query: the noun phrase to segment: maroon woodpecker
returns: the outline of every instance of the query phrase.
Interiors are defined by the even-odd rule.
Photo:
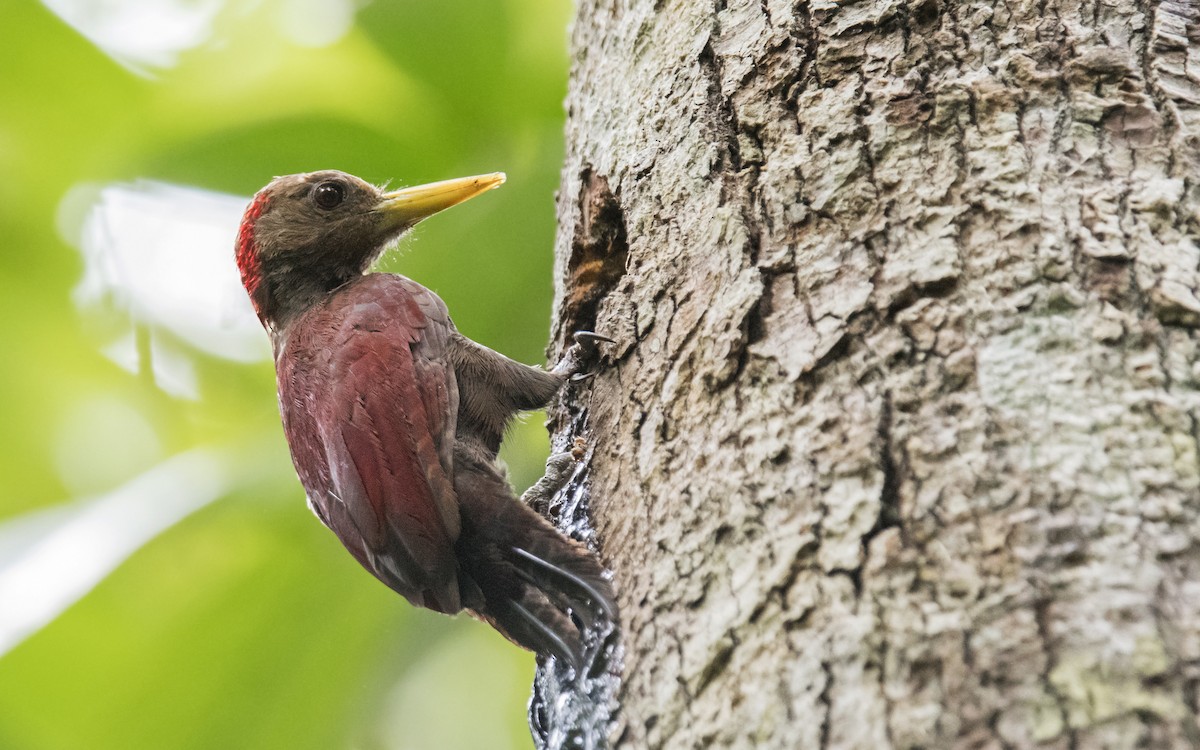
[[[449,614],[468,609],[520,646],[579,665],[582,651],[581,628],[614,615],[612,590],[597,559],[586,547],[563,536],[542,516],[516,499],[496,459],[503,432],[515,412],[543,407],[578,370],[584,354],[601,336],[582,334],[564,362],[551,371],[520,364],[459,334],[438,295],[404,276],[366,271],[388,244],[421,220],[503,183],[502,173],[466,178],[388,192],[338,170],[278,177],[256,194],[247,208],[237,238],[236,258],[245,288],[273,344],[281,418],[295,466],[312,510],[366,569],[413,604]]]

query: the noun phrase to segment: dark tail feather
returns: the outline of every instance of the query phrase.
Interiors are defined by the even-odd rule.
[[[569,616],[574,613],[585,630],[596,625],[598,615],[611,623],[617,621],[613,591],[596,556],[583,545],[564,536],[539,514],[517,500],[503,478],[488,467],[476,465],[470,469],[457,467],[456,485],[462,520],[462,531],[458,543],[458,557],[467,581],[461,582],[465,605],[514,642],[543,655],[552,655],[577,666],[582,663],[583,641],[581,627]]]
[[[607,621],[614,621],[616,616],[611,587],[598,571],[599,566],[591,559],[570,561],[570,567],[556,565],[523,548],[513,547],[510,552],[517,558],[516,570],[518,575],[528,583],[552,595],[559,594],[562,600],[589,628],[594,626],[597,610]],[[569,567],[585,568],[576,572]]]
[[[576,668],[582,663],[583,650],[579,635],[565,615],[544,601],[532,611],[520,601],[513,599],[502,599],[489,611],[491,623],[513,641],[542,655],[552,655]]]

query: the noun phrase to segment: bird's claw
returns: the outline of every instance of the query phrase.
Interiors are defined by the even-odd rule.
[[[546,473],[521,496],[521,501],[542,515],[548,517],[551,499],[567,484],[574,472],[576,464],[582,457],[580,447],[577,443],[571,450],[550,455],[545,463]]]
[[[592,377],[593,373],[585,373],[584,369],[587,361],[593,358],[598,353],[600,343],[615,343],[612,338],[590,331],[578,331],[573,334],[574,343],[567,351],[563,358],[554,369],[556,373],[576,383],[584,381]]]
[[[597,351],[599,343],[615,343],[614,339],[607,336],[590,331],[578,331],[573,334],[573,338],[576,344],[589,351]]]

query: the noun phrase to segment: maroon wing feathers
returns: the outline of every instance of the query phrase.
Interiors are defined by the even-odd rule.
[[[338,291],[294,332],[286,349],[314,348],[311,358],[322,365],[296,387],[311,391],[312,415],[328,467],[329,487],[307,487],[319,514],[355,555],[384,582],[417,604],[449,613],[460,609],[454,546],[461,527],[452,481],[452,454],[458,406],[457,384],[446,351],[451,326],[443,303],[431,292],[404,278],[372,273]]]

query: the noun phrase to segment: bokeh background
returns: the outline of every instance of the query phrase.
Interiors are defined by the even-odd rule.
[[[542,362],[550,312],[552,247],[566,77],[568,0],[5,0],[0,28],[0,604],[0,748],[7,750],[516,748],[531,747],[524,715],[534,660],[479,623],[416,611],[361,570],[306,508],[280,430],[266,341],[237,290],[232,258],[233,230],[244,199],[275,175],[333,167],[397,186],[501,169],[510,177],[505,187],[425,223],[380,265],[416,278],[442,295],[465,334],[527,362]],[[505,453],[518,490],[537,478],[547,447],[540,415],[515,429]]]

